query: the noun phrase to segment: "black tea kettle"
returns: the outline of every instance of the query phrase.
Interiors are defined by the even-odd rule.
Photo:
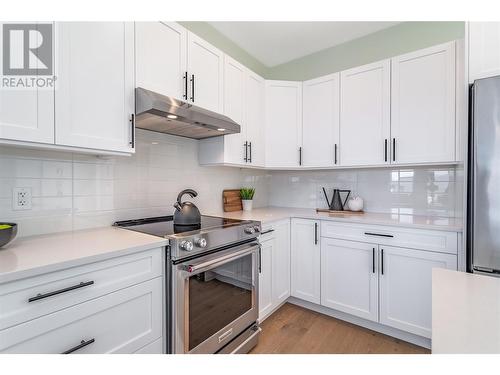
[[[330,210],[337,211],[343,211],[346,203],[348,199],[351,192],[350,190],[334,189],[333,196],[331,202],[329,201],[325,188],[323,188],[324,195]],[[342,202],[340,195],[340,193],[347,193],[345,200]]]
[[[195,204],[189,201],[181,202],[183,195],[188,194],[192,199],[198,195],[197,192],[191,189],[186,189],[181,191],[177,197],[177,201],[174,205],[175,209],[174,214],[174,225],[180,225],[193,226],[200,225],[201,221],[201,215],[199,210]]]

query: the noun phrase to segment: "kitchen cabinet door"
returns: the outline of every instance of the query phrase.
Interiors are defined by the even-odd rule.
[[[54,144],[54,89],[11,89],[2,87],[0,90],[0,139],[9,140]],[[3,29],[4,23],[0,23],[0,40],[4,40]],[[3,63],[6,59],[0,59],[0,71],[4,71]],[[40,60],[37,59],[35,64],[40,65]],[[5,75],[4,80],[10,77]],[[42,38],[38,34],[36,38]]]
[[[321,262],[319,234],[319,221],[303,219],[292,219],[291,224],[291,295],[297,298],[317,304],[321,303],[320,294],[320,274]]]
[[[274,230],[275,246],[273,250],[272,265],[272,293],[274,306],[277,306],[286,301],[290,295],[290,222],[286,220],[273,225]]]
[[[378,271],[377,262],[378,246],[374,244],[364,243],[326,238],[322,238],[321,243],[321,305],[373,321],[378,321]]]
[[[187,101],[186,83],[187,55],[187,31],[181,26],[173,22],[135,22],[135,52],[136,86],[141,87],[168,96],[174,97],[181,100]]]
[[[245,93],[245,82],[247,73],[245,67],[233,59],[228,56],[224,56],[224,115],[230,118],[241,126],[241,133],[226,135],[224,137],[224,158],[226,163],[241,164],[246,164],[248,157],[248,150],[245,145],[247,141],[246,122],[244,121]]]
[[[300,150],[301,144],[302,122],[302,83],[289,81],[266,81],[266,100],[265,104],[266,120],[266,167],[299,167],[301,163]]]
[[[131,116],[134,112],[134,23],[112,22],[63,22],[56,24],[58,35],[56,46],[59,56],[57,70],[59,75],[58,86],[55,95],[56,121],[56,144],[61,145],[129,153],[134,152],[133,138],[134,134]]]
[[[381,165],[389,163],[390,119],[390,59],[351,69],[341,72],[341,96],[340,119],[340,162],[342,166]]]
[[[432,308],[431,304],[432,296],[432,269],[436,267],[457,270],[457,256],[454,255],[386,246],[380,246],[380,277],[379,281],[380,287],[380,323],[412,333],[429,338],[431,337]]]
[[[338,72],[327,76],[307,81],[303,83],[303,127],[302,131],[303,145],[303,165],[307,167],[329,167],[338,165],[339,161],[338,153],[339,149],[339,118],[340,96],[340,76]]]
[[[249,165],[263,167],[265,163],[265,80],[251,71],[247,71],[245,89],[245,118],[246,138],[250,144],[249,147]]]
[[[262,321],[268,316],[273,309],[274,306],[273,301],[273,268],[273,260],[272,262],[273,253],[276,248],[274,235],[273,236],[262,241],[261,242],[260,268],[259,279],[259,320]]]
[[[410,163],[451,162],[455,160],[455,42],[450,42],[392,58],[391,123],[391,163]]]
[[[214,112],[223,113],[223,92],[224,54],[219,50],[191,32],[188,32],[188,57],[187,55],[189,78],[189,95],[188,100],[194,104]]]
[[[469,32],[469,83],[473,83],[477,79],[500,75],[500,22],[468,22]]]

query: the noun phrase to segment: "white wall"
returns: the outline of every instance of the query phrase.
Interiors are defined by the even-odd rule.
[[[247,186],[257,187],[254,203],[256,207],[267,205],[267,181],[269,177],[266,172],[225,167],[202,167],[198,166],[197,141],[178,137],[138,130],[136,154],[130,157],[99,157],[76,154],[5,147],[0,147],[0,221],[11,221],[19,223],[19,235],[23,236],[111,225],[113,221],[159,215],[169,215],[174,210],[172,206],[180,190],[193,187],[200,195],[193,200],[202,212],[222,210],[222,190]],[[31,187],[33,196],[33,210],[12,211],[12,187]]]
[[[365,211],[404,214],[426,215],[452,217],[462,217],[464,175],[462,167],[446,166],[444,167],[382,168],[329,171],[296,171],[292,172],[280,171],[273,172],[269,184],[269,204],[275,206],[319,208],[326,208],[327,204],[321,187],[326,187],[330,200],[333,188],[348,189],[362,197],[365,202]]]

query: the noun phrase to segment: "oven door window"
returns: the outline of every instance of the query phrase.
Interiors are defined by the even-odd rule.
[[[252,255],[250,254],[192,276],[187,281],[188,295],[189,327],[189,351],[203,342],[251,309],[254,304],[254,287],[252,267]]]

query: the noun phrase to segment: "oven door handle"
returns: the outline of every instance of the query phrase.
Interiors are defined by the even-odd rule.
[[[194,273],[207,268],[213,268],[228,262],[228,261],[242,257],[252,253],[259,248],[259,244],[255,244],[250,247],[247,247],[244,249],[219,256],[201,263],[191,264],[186,264],[182,265],[182,269],[189,273]]]

